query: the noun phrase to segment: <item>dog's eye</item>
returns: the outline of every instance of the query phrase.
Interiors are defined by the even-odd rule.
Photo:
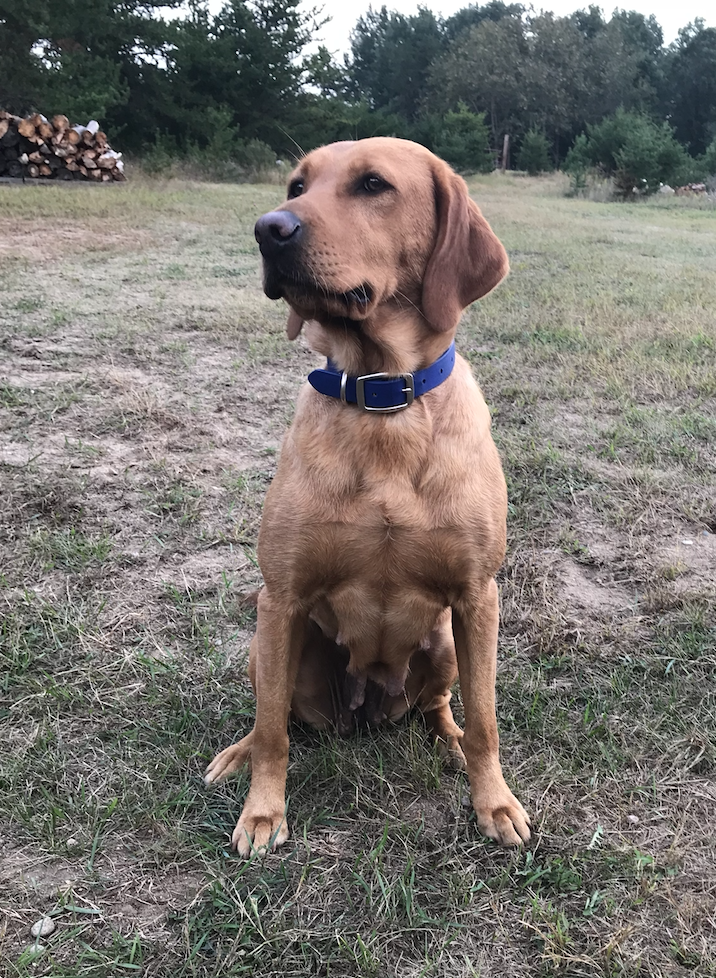
[[[298,197],[303,193],[304,189],[304,184],[302,180],[294,180],[290,185],[288,191],[288,199],[292,199]]]
[[[384,190],[388,188],[388,184],[379,177],[373,174],[369,174],[363,178],[363,189],[368,192],[374,194]]]

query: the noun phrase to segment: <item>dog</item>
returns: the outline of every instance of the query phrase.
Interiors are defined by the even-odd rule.
[[[329,358],[325,369],[314,370],[298,396],[295,418],[284,439],[276,475],[267,495],[257,549],[264,585],[258,597],[256,633],[250,647],[249,674],[257,698],[253,731],[214,757],[204,777],[212,785],[250,763],[252,783],[231,842],[243,857],[262,847],[275,849],[288,839],[285,793],[289,745],[288,716],[340,733],[395,720],[416,706],[448,759],[468,773],[479,831],[503,845],[518,845],[530,838],[530,819],[503,779],[499,758],[495,705],[498,593],[495,577],[505,553],[507,500],[503,471],[490,431],[490,414],[467,363],[454,350],[454,337],[463,309],[496,287],[509,271],[506,251],[469,195],[465,181],[426,148],[405,140],[381,137],[327,145],[304,156],[289,178],[287,202],[259,219],[254,229],[263,259],[265,295],[288,302],[288,338],[294,340],[304,326],[311,349]],[[458,728],[450,707],[451,687],[459,675],[466,729]]]

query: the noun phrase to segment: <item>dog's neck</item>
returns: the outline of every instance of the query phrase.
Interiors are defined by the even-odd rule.
[[[338,324],[334,321],[325,323],[315,320],[305,323],[305,330],[308,343],[313,350],[326,356],[340,370],[352,376],[370,373],[384,372],[393,375],[416,371],[432,364],[448,348],[454,337],[455,330],[448,332],[437,332],[430,328],[420,314],[411,309],[381,309],[376,314],[361,321],[354,321]]]

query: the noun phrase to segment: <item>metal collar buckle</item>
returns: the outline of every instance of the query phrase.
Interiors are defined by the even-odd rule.
[[[407,408],[413,401],[415,397],[415,387],[413,373],[405,373],[394,375],[382,372],[358,376],[356,380],[356,397],[358,406],[366,412],[383,413],[393,413]],[[371,380],[388,380],[402,378],[406,385],[401,391],[407,396],[404,402],[396,405],[377,407],[367,405],[365,397],[365,382]],[[341,400],[346,402],[346,392],[347,374],[343,373],[341,379]]]

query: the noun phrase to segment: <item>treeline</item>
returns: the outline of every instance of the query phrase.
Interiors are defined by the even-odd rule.
[[[495,0],[483,5],[470,5],[444,20],[425,8],[410,17],[381,8],[361,16],[351,35],[351,53],[338,64],[323,47],[309,54],[309,45],[320,32],[321,12],[299,10],[299,0],[229,0],[215,16],[201,0],[192,0],[188,11],[168,19],[166,8],[179,8],[179,0],[22,0],[0,0],[0,107],[18,113],[63,114],[76,119],[97,118],[116,145],[131,151],[196,152],[256,167],[330,140],[386,134],[418,139],[464,169],[491,168],[508,132],[518,159],[555,165],[563,161],[577,138],[620,110],[671,135],[691,158],[705,159],[716,136],[716,30],[698,21],[683,28],[675,42],[666,46],[656,18],[618,9],[607,19],[595,5],[566,17],[529,13],[524,6]],[[590,151],[582,139],[577,157],[584,164]]]

